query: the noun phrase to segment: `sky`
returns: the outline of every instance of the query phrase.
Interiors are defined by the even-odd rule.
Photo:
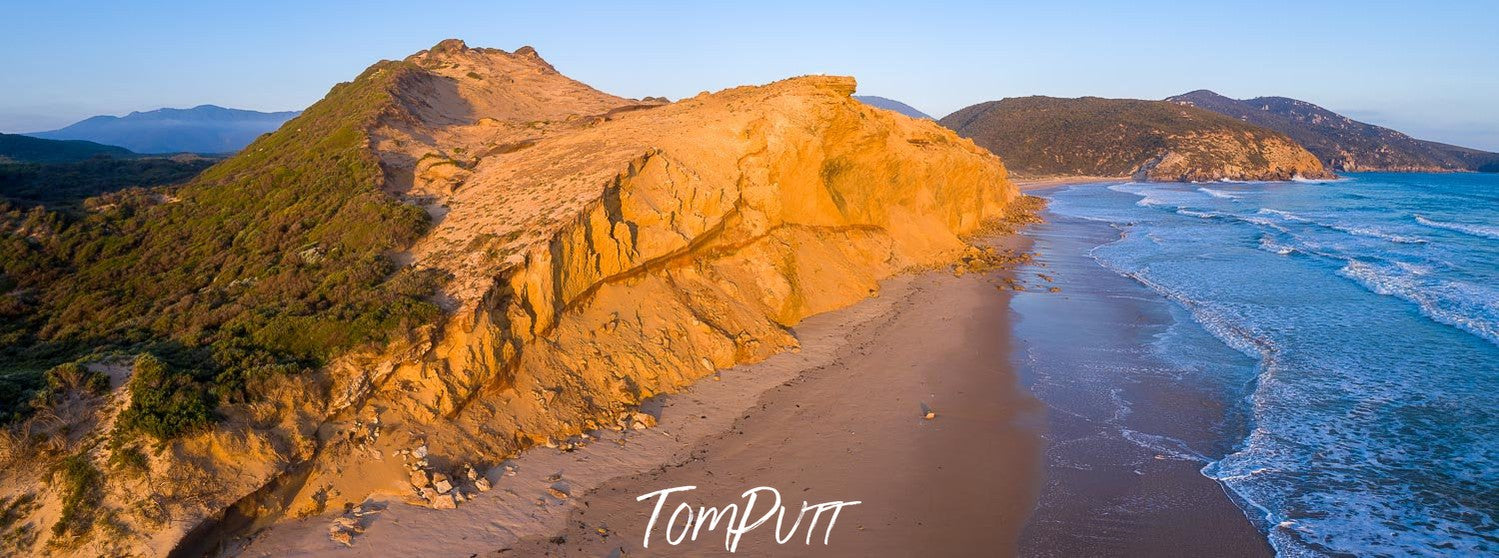
[[[858,77],[860,93],[897,99],[938,117],[974,103],[1021,95],[1094,96],[1157,99],[1204,87],[1235,98],[1275,95],[1304,99],[1354,118],[1404,131],[1416,137],[1499,151],[1499,0],[1238,2],[1142,0],[1113,2],[886,2],[796,1],[724,2],[463,2],[281,2],[104,2],[0,0],[0,132],[27,132],[58,128],[88,116],[204,104],[270,111],[304,108],[378,59],[398,59],[453,36],[477,46],[512,50],[530,44],[560,71],[604,91],[627,97],[662,96],[673,98],[803,74],[840,74]]]

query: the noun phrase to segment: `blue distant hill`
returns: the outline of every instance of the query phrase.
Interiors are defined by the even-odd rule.
[[[880,108],[894,111],[915,118],[935,120],[933,117],[902,102],[882,97],[874,96],[854,96],[854,98],[866,104]]]
[[[83,140],[123,147],[138,153],[230,153],[239,151],[260,135],[274,130],[301,112],[291,111],[270,113],[226,108],[212,105],[203,105],[189,109],[166,108],[144,112],[133,112],[126,116],[95,116],[58,130],[25,134],[33,137],[58,140]]]
[[[59,163],[80,161],[99,156],[124,158],[135,157],[135,153],[121,147],[80,140],[59,141],[43,139],[21,135],[0,133],[0,164],[16,162],[23,163]]]

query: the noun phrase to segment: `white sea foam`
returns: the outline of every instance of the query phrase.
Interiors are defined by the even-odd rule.
[[[1395,234],[1375,227],[1340,224],[1333,224],[1317,223],[1320,225],[1335,230],[1358,236],[1362,236],[1379,239],[1402,244],[1426,244],[1427,240],[1420,238]]]
[[[1329,179],[1313,179],[1304,177],[1296,173],[1291,179],[1292,182],[1307,184],[1328,184],[1344,182],[1354,180],[1351,178],[1342,176]]]
[[[1426,244],[1428,240],[1417,237],[1393,233],[1373,226],[1321,222],[1301,215],[1286,211],[1268,208],[1258,209],[1258,214],[1274,216],[1287,221],[1305,223],[1311,223],[1324,228],[1341,232],[1352,235],[1379,239],[1401,244]]]
[[[1186,209],[1177,209],[1176,213],[1186,216],[1208,219],[1225,216],[1225,214],[1216,212],[1204,212]]]
[[[1458,281],[1422,280],[1419,275],[1394,267],[1378,265],[1352,259],[1338,273],[1354,280],[1377,294],[1397,297],[1416,303],[1424,315],[1438,322],[1458,327],[1499,346],[1499,290]]]
[[[1184,308],[1192,315],[1194,320],[1204,327],[1208,332],[1229,346],[1252,358],[1257,358],[1265,362],[1272,361],[1277,349],[1269,339],[1256,333],[1249,328],[1238,325],[1209,303],[1195,299],[1183,292],[1168,287],[1147,277],[1143,271],[1128,270],[1114,262],[1094,255],[1094,259],[1104,267],[1118,274],[1131,278]]]
[[[1135,195],[1142,198],[1135,204],[1144,207],[1178,207],[1178,204],[1172,203],[1171,192],[1160,187],[1148,184],[1136,183],[1127,183],[1108,186],[1108,190]]]
[[[1418,223],[1429,227],[1457,232],[1483,238],[1495,239],[1499,239],[1499,226],[1493,226],[1470,224],[1435,221],[1416,214],[1415,219]]]
[[[1242,198],[1242,196],[1235,194],[1219,190],[1217,190],[1205,187],[1199,187],[1197,190],[1212,197],[1221,199],[1238,200]]]
[[[1127,440],[1164,458],[1186,461],[1207,463],[1213,460],[1189,448],[1185,442],[1171,437],[1148,434],[1125,428],[1120,428],[1121,435]]]
[[[1306,218],[1291,212],[1268,208],[1262,208],[1257,211],[1258,214],[1276,216],[1288,221],[1305,222],[1311,222],[1311,219]]]
[[[1293,253],[1297,250],[1293,247],[1278,243],[1268,235],[1263,235],[1260,240],[1260,247],[1265,250],[1281,255],[1288,255]]]

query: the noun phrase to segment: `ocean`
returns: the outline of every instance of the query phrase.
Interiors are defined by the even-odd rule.
[[[1499,555],[1499,175],[1358,173],[1333,181],[1278,183],[1134,183],[1078,185],[1043,191],[1052,219],[1109,233],[1084,253],[1098,266],[1131,281],[1165,302],[1166,323],[1141,339],[1153,368],[1173,370],[1171,380],[1216,392],[1225,403],[1215,440],[1173,438],[1172,433],[1120,429],[1121,435],[1159,454],[1200,463],[1201,474],[1222,484],[1281,556]],[[1140,408],[1140,401],[1120,401],[1122,412]]]

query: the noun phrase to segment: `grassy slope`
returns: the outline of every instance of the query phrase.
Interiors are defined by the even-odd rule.
[[[126,191],[110,198],[111,208],[77,220],[38,208],[0,207],[0,251],[18,255],[0,264],[0,415],[19,413],[47,368],[100,350],[151,351],[172,369],[154,389],[206,391],[215,400],[253,398],[256,383],[271,376],[306,369],[360,344],[381,342],[392,329],[435,319],[438,309],[425,300],[435,286],[434,279],[394,267],[387,254],[410,245],[427,227],[426,213],[382,193],[383,172],[368,145],[365,129],[395,104],[390,90],[413,67],[401,62],[381,62],[350,83],[337,85],[326,98],[275,133],[261,138],[238,155],[212,167],[189,184],[169,191]]]

